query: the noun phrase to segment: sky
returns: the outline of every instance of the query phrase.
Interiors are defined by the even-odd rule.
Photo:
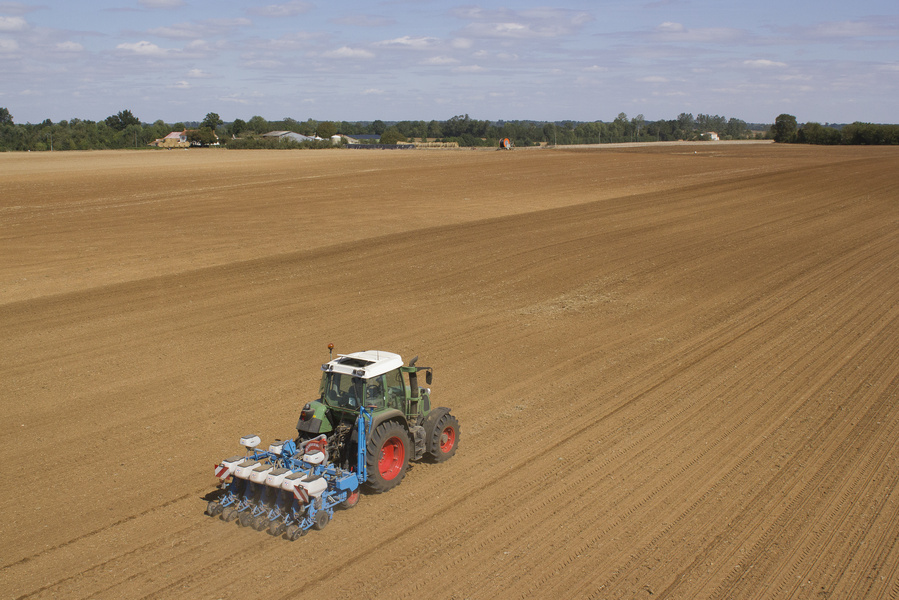
[[[899,2],[895,0],[698,0],[493,2],[314,0],[258,1],[248,0],[90,0],[0,1],[0,107],[6,107],[16,123],[79,118],[99,121],[126,108],[144,122],[199,121],[212,111],[226,121],[242,118],[351,121],[442,120],[465,114],[479,120],[610,121],[621,113],[648,120],[675,119],[680,113],[719,115],[752,123],[772,123],[780,113],[793,114],[800,123],[899,122]]]

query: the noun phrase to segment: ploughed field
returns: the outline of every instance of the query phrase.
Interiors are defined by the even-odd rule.
[[[712,143],[591,150],[434,151],[189,151],[0,154],[0,438],[4,443],[0,515],[0,592],[3,598],[757,598],[898,598],[899,577],[899,148],[830,148]],[[341,352],[384,348],[434,368],[432,398],[461,419],[460,451],[447,464],[413,464],[401,486],[387,494],[364,494],[358,506],[294,543],[203,515],[216,461],[239,452],[238,437],[256,433],[265,441],[292,436],[301,406],[315,396],[329,341]]]

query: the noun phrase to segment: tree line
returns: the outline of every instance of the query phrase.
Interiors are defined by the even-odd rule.
[[[517,146],[592,144],[709,139],[712,132],[724,140],[766,138],[781,142],[816,143],[897,144],[897,126],[854,123],[838,129],[809,122],[799,127],[792,115],[780,115],[773,125],[749,124],[739,119],[715,115],[682,113],[672,120],[647,121],[642,114],[629,118],[623,111],[612,121],[579,122],[570,120],[551,122],[525,120],[495,121],[472,119],[467,114],[455,116],[445,121],[429,120],[386,122],[380,120],[351,122],[284,119],[272,121],[256,115],[246,121],[238,118],[226,124],[216,113],[208,113],[202,121],[169,123],[160,120],[145,124],[129,110],[123,110],[100,121],[75,119],[53,122],[49,119],[37,124],[16,124],[7,108],[0,107],[0,151],[92,150],[101,149],[144,148],[173,131],[186,131],[187,138],[193,145],[204,146],[215,144],[235,148],[256,148],[331,147],[330,138],[334,135],[375,135],[379,143],[393,143],[427,139],[446,142],[456,142],[461,146],[496,146],[503,138],[510,138]],[[273,130],[283,130],[321,138],[323,142],[298,143],[260,137]]]
[[[787,114],[781,114],[776,118],[771,130],[774,141],[780,143],[795,143],[825,145],[890,145],[899,144],[899,125],[856,122],[839,127],[826,126],[815,122],[810,122],[799,125],[795,116]]]

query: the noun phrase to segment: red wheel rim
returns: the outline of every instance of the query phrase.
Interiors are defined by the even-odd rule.
[[[454,427],[448,427],[443,430],[441,435],[440,442],[440,450],[444,453],[451,451],[454,446],[456,437],[456,433]]]
[[[383,479],[387,480],[391,480],[397,476],[402,468],[405,457],[405,448],[399,438],[394,437],[387,440],[382,447],[378,468]]]
[[[360,493],[357,488],[357,490],[349,494],[346,501],[347,505],[353,506],[357,503],[359,499]]]

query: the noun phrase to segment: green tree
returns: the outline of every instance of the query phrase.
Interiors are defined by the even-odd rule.
[[[217,113],[211,112],[206,115],[204,119],[200,124],[200,128],[208,128],[214,131],[221,125],[224,123]]]
[[[0,125],[6,124],[13,125],[13,118],[8,109],[4,107],[0,107]]]
[[[188,130],[186,136],[189,142],[203,146],[214,144],[217,140],[214,131],[208,127],[202,127],[195,130]]]
[[[269,122],[259,115],[251,117],[247,124],[247,128],[252,131],[256,133],[260,134],[268,132],[271,128]]]
[[[372,122],[370,128],[373,134],[382,135],[387,129],[387,128],[384,122],[378,119]]]
[[[229,127],[229,133],[233,136],[237,136],[242,132],[247,129],[247,123],[241,119],[237,118],[231,123]]]
[[[747,137],[749,133],[749,128],[746,122],[735,118],[729,119],[725,128],[725,134],[732,139],[743,139]]]
[[[122,131],[131,125],[140,125],[140,120],[132,114],[131,110],[124,110],[114,115],[112,115],[106,118],[105,123],[111,128],[117,131]]]
[[[790,143],[796,141],[797,131],[797,121],[795,116],[787,114],[781,114],[776,118],[771,130],[775,143]]]
[[[380,144],[394,144],[407,141],[407,138],[395,127],[390,127],[383,132],[380,137]]]
[[[318,126],[316,130],[316,134],[320,137],[327,140],[337,133],[337,127],[335,123],[330,121],[323,121],[318,123]]]

